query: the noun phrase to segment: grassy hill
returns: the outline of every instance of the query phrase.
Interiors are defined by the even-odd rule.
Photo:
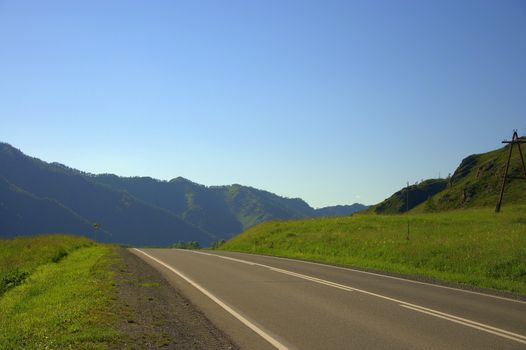
[[[462,208],[485,207],[495,207],[500,192],[510,145],[487,153],[468,156],[461,163],[452,176],[446,189],[438,193],[427,202],[417,209],[423,211],[438,211]],[[515,204],[526,204],[526,179],[509,179],[506,184],[503,202],[503,208]],[[509,175],[513,177],[524,177],[518,149],[515,147],[513,152],[509,170]]]
[[[512,179],[507,182],[502,213],[494,213],[510,145],[487,153],[469,156],[464,159],[451,177],[447,179],[432,179],[401,189],[385,200],[361,214],[350,217],[267,222],[252,228],[226,242],[220,249],[249,252],[297,258],[400,273],[526,294],[526,179]],[[510,167],[510,175],[517,177],[523,175],[519,155],[515,150]],[[378,214],[402,214],[406,215],[373,215]],[[406,236],[409,222],[410,234]]]
[[[368,212],[380,214],[398,214],[406,212],[407,196],[409,191],[409,210],[416,212],[432,212],[464,208],[489,207],[495,207],[499,196],[510,146],[509,145],[496,150],[481,154],[470,155],[463,160],[450,178],[446,179],[430,179],[402,189],[380,203],[371,207]],[[504,195],[503,206],[518,204],[526,204],[526,179],[515,178],[507,181]],[[513,152],[509,170],[509,177],[524,177],[519,153],[516,146]],[[526,147],[522,150],[526,153]]]
[[[501,289],[526,295],[526,205],[508,206],[505,211],[495,215],[493,208],[468,209],[443,212],[400,215],[356,215],[345,217],[266,222],[250,229],[226,242],[219,249],[297,258],[325,262],[426,277],[489,288]],[[411,227],[409,240],[406,236],[408,219]]]
[[[424,202],[436,194],[446,189],[449,180],[441,179],[430,179],[420,183],[404,188],[398,191],[391,196],[380,203],[369,208],[368,212],[373,212],[379,214],[400,214],[412,209]]]

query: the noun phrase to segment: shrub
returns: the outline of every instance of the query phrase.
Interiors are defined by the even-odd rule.
[[[9,289],[21,284],[25,280],[29,274],[28,272],[17,269],[9,271],[0,277],[0,296],[4,294]]]

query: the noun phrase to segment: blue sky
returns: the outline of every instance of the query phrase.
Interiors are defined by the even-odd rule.
[[[0,1],[0,139],[33,156],[95,173],[109,172],[124,176],[144,175],[166,180],[179,176],[207,185],[239,183],[265,189],[287,197],[301,197],[314,207],[358,202],[376,204],[407,183],[451,173],[465,156],[498,148],[502,139],[511,137],[513,128],[526,135],[526,1],[286,1],[106,1]]]

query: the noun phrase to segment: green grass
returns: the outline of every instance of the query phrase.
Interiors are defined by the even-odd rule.
[[[504,207],[500,214],[495,214],[492,208],[461,210],[437,213],[401,215],[355,215],[351,217],[326,218],[268,222],[252,228],[226,242],[218,249],[282,256],[422,276],[482,287],[498,289],[526,295],[526,205]],[[406,239],[408,219],[410,223],[410,237]]]
[[[57,263],[71,252],[79,248],[89,246],[96,243],[84,237],[78,236],[54,234],[56,235],[46,235],[23,237],[17,237],[13,239],[0,239],[0,296],[9,289],[19,284],[39,266],[46,263],[53,262]]]
[[[119,339],[120,335],[115,329],[115,316],[112,312],[115,296],[113,276],[110,267],[116,257],[111,246],[97,244],[81,237],[51,235],[0,241],[0,263],[3,268],[25,270],[28,274],[22,283],[7,290],[0,298],[0,349],[106,349],[111,344]],[[16,261],[18,266],[10,266],[7,261]],[[32,255],[26,257],[27,250]]]

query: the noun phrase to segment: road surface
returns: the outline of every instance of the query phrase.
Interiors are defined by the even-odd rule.
[[[167,249],[131,249],[134,253],[162,272],[168,280],[204,312],[206,316],[228,335],[242,348],[249,349],[474,349],[526,349],[526,302],[344,268],[295,260],[240,253]]]

